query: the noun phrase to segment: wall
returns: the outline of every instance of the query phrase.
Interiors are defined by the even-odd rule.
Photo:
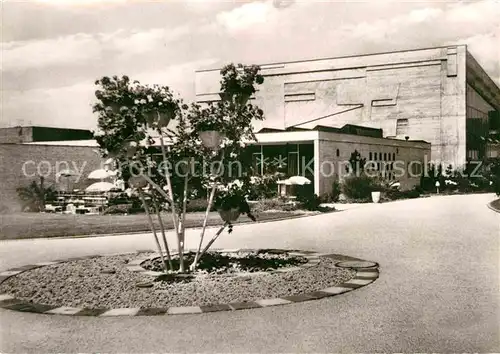
[[[1,183],[0,194],[0,210],[8,209],[13,211],[21,209],[16,191],[16,187],[26,186],[34,180],[39,181],[39,175],[45,175],[46,186],[56,183],[56,171],[67,168],[82,171],[82,178],[76,184],[76,178],[66,179],[62,177],[56,185],[61,189],[65,189],[68,185],[74,188],[83,188],[96,181],[90,181],[85,178],[90,172],[101,167],[101,160],[99,156],[95,151],[96,147],[67,146],[33,145],[13,144],[0,144],[0,179]],[[23,165],[26,166],[23,172]]]
[[[255,95],[255,103],[264,110],[266,120],[262,125],[272,128],[284,128],[296,125],[306,128],[323,125],[340,127],[348,123],[384,129],[384,136],[403,138],[408,135],[412,139],[429,141],[432,145],[432,159],[445,161],[449,164],[465,163],[465,116],[466,46],[453,46],[369,55],[261,65],[265,81]],[[196,92],[198,101],[218,100],[219,70],[197,72]],[[398,119],[404,119],[407,125],[396,134]]]
[[[32,127],[12,127],[8,128],[0,128],[0,143],[19,143],[32,142],[33,140],[32,135]]]
[[[357,150],[366,161],[379,162],[378,154],[382,153],[382,156],[388,156],[384,162],[386,166],[392,162],[397,163],[408,172],[408,162],[415,161],[419,161],[424,167],[431,158],[431,149],[430,145],[422,142],[401,141],[390,139],[377,139],[336,134],[321,133],[318,143],[319,145],[319,177],[319,183],[317,192],[321,195],[330,192],[334,181],[343,179],[347,173],[345,169],[353,152]],[[393,181],[397,179],[401,184],[401,189],[410,189],[421,182],[419,177],[412,177],[405,173],[402,177],[391,180]],[[334,171],[329,167],[333,162]],[[377,153],[377,160],[374,159],[374,153]],[[395,161],[392,157],[394,153]],[[385,181],[390,181],[387,177]],[[372,158],[370,161],[370,152]],[[387,169],[387,173],[391,172]]]

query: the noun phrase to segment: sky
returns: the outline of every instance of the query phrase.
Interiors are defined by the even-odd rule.
[[[470,1],[433,1],[429,2],[374,0],[344,2],[331,0],[263,0],[259,1],[185,0],[144,1],[136,0],[1,0],[1,77],[0,126],[33,125],[90,129],[96,129],[97,117],[92,112],[96,79],[103,76],[126,75],[143,83],[167,85],[187,101],[194,101],[194,72],[199,69],[219,67],[230,62],[252,64],[360,54],[455,44],[467,44],[469,50],[498,85],[500,85],[500,0]]]

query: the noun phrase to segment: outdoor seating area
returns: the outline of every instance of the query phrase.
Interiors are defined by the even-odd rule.
[[[95,215],[100,213],[107,207],[109,198],[109,193],[95,193],[83,191],[74,191],[70,193],[66,192],[58,192],[56,199],[45,204],[45,212],[48,213],[73,214],[78,214]]]

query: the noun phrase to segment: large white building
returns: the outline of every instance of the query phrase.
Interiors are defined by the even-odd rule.
[[[383,129],[384,136],[398,139],[423,140],[432,143],[432,160],[448,165],[462,166],[468,161],[481,160],[498,155],[494,142],[488,140],[489,132],[498,126],[500,106],[500,89],[486,73],[468,51],[465,45],[451,46],[345,57],[265,64],[260,66],[265,79],[255,96],[255,103],[264,110],[266,119],[260,127],[283,129],[292,127],[311,128],[317,125],[341,128],[345,123]],[[220,76],[218,69],[196,71],[196,96],[199,103],[218,100]]]

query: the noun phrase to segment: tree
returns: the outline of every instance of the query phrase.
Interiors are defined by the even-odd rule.
[[[355,176],[359,176],[364,170],[364,167],[366,163],[366,158],[363,158],[360,153],[356,150],[351,154],[349,161],[351,171]]]
[[[28,210],[34,212],[40,212],[45,210],[45,202],[50,200],[54,200],[56,193],[53,186],[45,187],[44,182],[44,177],[40,177],[40,182],[32,181],[28,186],[24,187],[18,187],[16,190],[18,195],[22,202],[22,211]]]
[[[255,92],[255,85],[263,82],[259,67],[229,64],[222,69],[220,100],[202,106],[195,103],[187,105],[180,99],[176,99],[168,87],[141,85],[138,81],[130,82],[128,77],[105,77],[95,82],[101,88],[95,92],[98,101],[93,108],[98,115],[98,131],[95,136],[105,155],[114,157],[119,163],[122,178],[141,199],[149,216],[155,214],[159,218],[164,247],[170,260],[165,233],[158,210],[163,205],[167,205],[173,221],[179,256],[179,272],[187,271],[184,262],[186,204],[206,188],[210,197],[200,237],[199,246],[191,270],[195,269],[199,260],[227,226],[232,231],[232,223],[242,212],[251,215],[246,199],[250,189],[249,174],[246,166],[240,163],[246,141],[256,141],[251,122],[263,119],[263,111],[248,101]],[[208,244],[202,249],[208,214],[213,205],[218,209],[224,224]],[[155,136],[159,138],[161,158],[153,158],[152,153],[155,149]],[[152,229],[159,252],[163,253],[150,217]],[[174,119],[177,123],[176,131],[168,130],[168,123]],[[207,164],[212,167],[218,163],[219,168],[206,171]],[[234,168],[235,164],[239,168],[235,178]]]

